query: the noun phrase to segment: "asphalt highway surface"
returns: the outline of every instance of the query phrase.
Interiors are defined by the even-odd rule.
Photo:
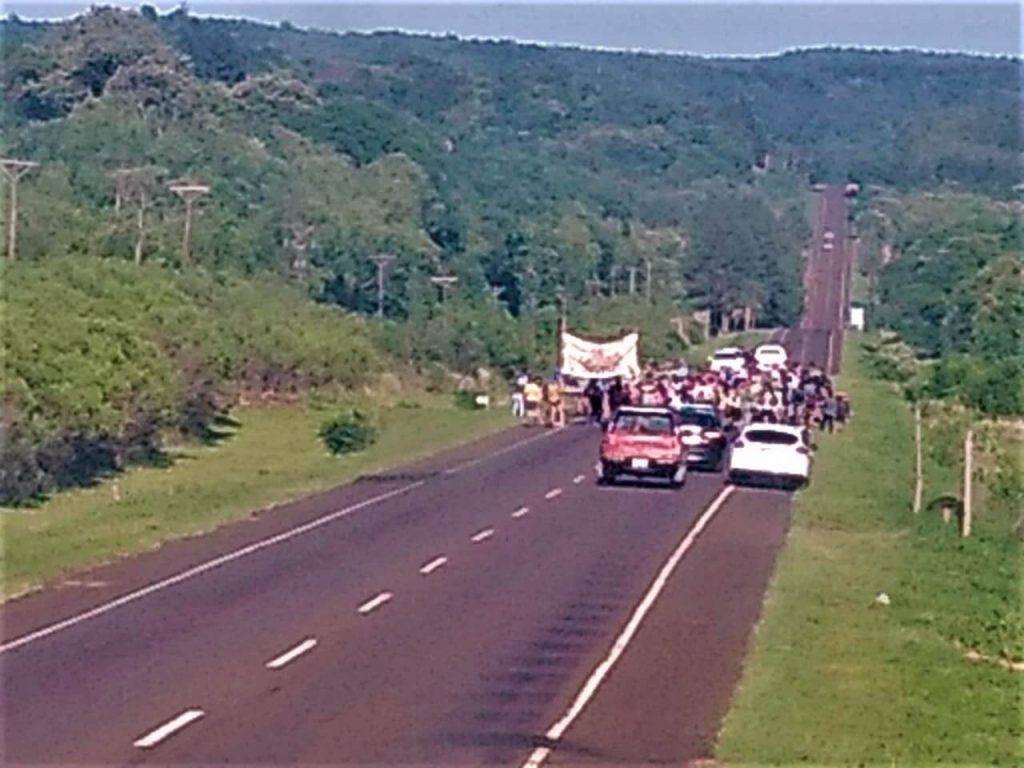
[[[711,756],[787,525],[790,494],[725,486],[722,475],[692,473],[680,492],[652,485],[598,487],[594,474],[599,431],[580,424],[560,431],[515,429],[408,467],[255,515],[252,519],[86,573],[2,606],[2,755],[4,764],[185,764],[490,765],[531,766],[679,764]],[[845,263],[843,197],[826,191],[815,245],[826,222],[836,233],[836,250],[812,255],[807,324],[782,336],[792,355],[836,367]]]

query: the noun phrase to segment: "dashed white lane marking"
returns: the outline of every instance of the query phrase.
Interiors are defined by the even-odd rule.
[[[361,614],[366,615],[383,605],[392,599],[393,594],[389,592],[383,592],[359,606],[358,611]]]
[[[554,488],[546,493],[544,498],[550,500],[556,498],[564,493],[561,488]]]
[[[530,510],[528,506],[523,506],[511,513],[512,518],[521,518],[528,514]]]
[[[581,474],[576,476],[573,479],[573,483],[578,485],[585,481],[585,475]]]
[[[0,655],[97,617],[147,596],[191,579],[224,565],[318,528],[370,506],[407,493],[424,485],[426,481],[418,480],[336,511],[281,533],[238,549],[161,580],[155,582],[91,609],[54,623],[0,645]],[[554,431],[547,431],[539,435],[534,436],[480,457],[462,463],[445,471],[448,476],[463,470],[551,436],[558,433]]]
[[[478,543],[484,541],[490,538],[494,533],[494,528],[488,528],[480,531],[471,537],[471,542]]]
[[[281,533],[238,549],[140,589],[72,617],[10,641],[0,646],[0,654],[7,652],[89,620],[154,593],[186,581],[219,567],[323,526],[362,509],[409,492],[424,485],[426,481],[416,481],[399,488],[370,498]]]
[[[205,713],[200,709],[189,709],[135,741],[132,746],[144,749],[151,748],[191,723],[203,717]]]
[[[268,669],[279,669],[283,667],[300,656],[306,653],[316,646],[318,641],[314,638],[308,638],[265,664]]]
[[[582,712],[632,640],[644,619],[651,609],[680,561],[693,545],[697,538],[734,490],[734,486],[727,486],[718,494],[689,531],[663,566],[645,595],[633,613],[629,621],[614,643],[609,653],[594,670],[588,678],[565,714],[548,729],[544,737],[550,742],[557,742]],[[550,754],[552,747],[539,747],[532,752],[521,768],[540,768]]]
[[[419,570],[419,572],[424,575],[428,575],[442,567],[449,561],[445,556],[440,556],[424,564]]]

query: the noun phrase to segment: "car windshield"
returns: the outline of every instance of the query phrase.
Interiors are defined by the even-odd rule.
[[[708,411],[689,409],[680,411],[679,417],[680,422],[684,425],[698,426],[702,428],[714,428],[718,426],[718,421],[716,415]]]
[[[645,413],[620,413],[613,424],[613,431],[618,432],[649,434],[670,434],[673,430],[672,418],[667,414]]]
[[[745,432],[744,439],[754,443],[780,445],[794,445],[798,442],[798,438],[794,435],[790,433],[776,430],[762,429],[757,429]]]

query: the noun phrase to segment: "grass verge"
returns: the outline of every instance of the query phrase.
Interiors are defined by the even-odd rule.
[[[763,616],[740,689],[719,739],[718,758],[724,764],[932,765],[942,763],[986,765],[1020,764],[1024,673],[1010,671],[995,663],[973,663],[964,657],[970,647],[994,658],[1024,658],[1024,622],[1021,617],[1021,544],[1012,534],[1014,511],[987,504],[971,539],[960,539],[955,524],[944,524],[937,514],[912,515],[912,419],[899,394],[886,384],[869,378],[860,349],[852,344],[842,386],[852,394],[856,416],[844,433],[821,437],[814,484],[796,498],[791,530],[767,596]],[[937,489],[950,484],[948,473],[932,465],[932,485]],[[881,591],[890,595],[889,607],[874,602]]]
[[[240,425],[215,446],[190,446],[173,450],[168,468],[136,468],[91,488],[57,494],[35,509],[2,509],[3,554],[0,563],[0,595],[6,600],[61,575],[153,548],[165,541],[204,532],[248,515],[251,510],[332,487],[366,473],[380,471],[511,425],[505,410],[473,411],[455,409],[447,398],[423,398],[383,409],[379,441],[367,451],[343,457],[329,456],[316,433],[329,411],[303,406],[283,406],[243,409],[234,414]]]

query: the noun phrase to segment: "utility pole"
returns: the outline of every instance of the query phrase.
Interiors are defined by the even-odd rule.
[[[0,166],[9,183],[9,209],[8,232],[8,259],[13,262],[16,258],[17,226],[18,211],[17,206],[17,188],[20,178],[30,170],[39,164],[35,162],[19,160],[10,158],[0,158]]]
[[[629,266],[629,294],[630,296],[634,295],[636,286],[636,274],[639,269],[635,266]]]
[[[645,286],[646,298],[649,303],[652,298],[652,262],[650,258],[645,258],[646,276]]]
[[[962,528],[962,536],[967,538],[971,535],[973,512],[972,506],[973,498],[973,451],[974,433],[972,428],[968,427],[965,435],[963,447],[964,454],[963,467],[963,486],[962,497],[963,505]]]
[[[923,478],[922,433],[922,409],[919,401],[914,403],[914,421],[915,483],[912,510],[915,515],[920,513],[923,500]]]
[[[120,212],[122,208],[134,199],[136,203],[136,237],[134,247],[134,261],[135,265],[141,265],[143,258],[143,247],[145,236],[145,212],[150,203],[150,191],[148,187],[155,182],[153,178],[158,170],[151,167],[122,167],[108,174],[115,180],[115,213]]]
[[[182,248],[182,258],[183,264],[191,264],[190,247],[193,211],[196,200],[210,192],[210,186],[183,180],[179,182],[172,182],[169,186],[170,190],[179,196],[185,204],[185,218]]]
[[[294,252],[291,264],[292,271],[296,273],[303,273],[306,269],[308,265],[306,254],[311,244],[311,239],[315,229],[315,225],[303,224],[293,224],[291,228],[292,236],[291,244]]]
[[[385,288],[385,281],[384,279],[386,267],[395,259],[394,255],[381,253],[370,257],[377,267],[377,292],[378,296],[377,313],[379,318],[384,318]]]
[[[447,297],[447,291],[457,283],[459,278],[457,276],[449,275],[439,275],[430,277],[431,282],[440,287],[441,301],[442,305]]]

